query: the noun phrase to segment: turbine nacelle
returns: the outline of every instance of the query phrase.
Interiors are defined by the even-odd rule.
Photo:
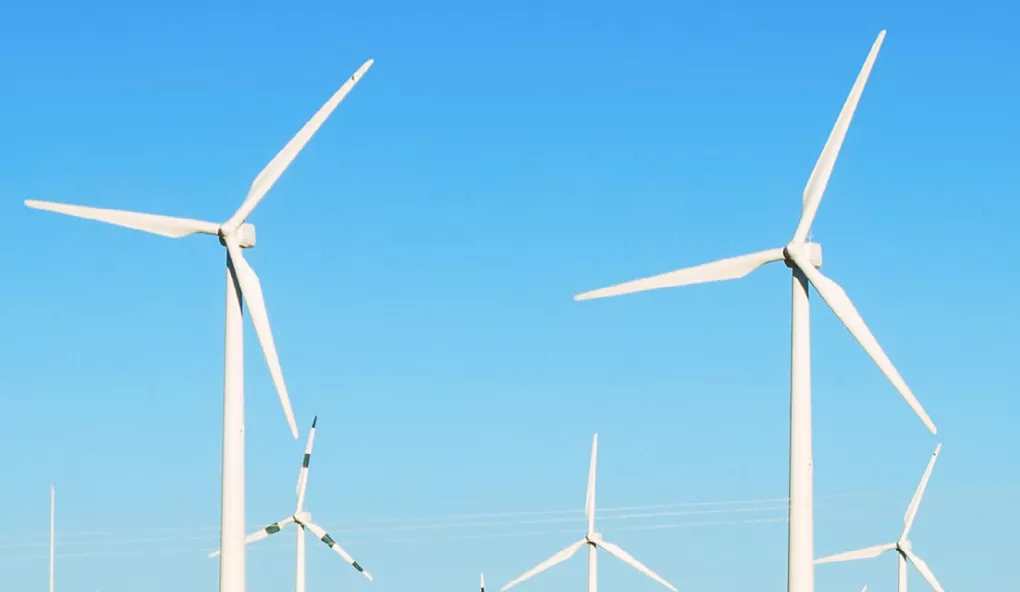
[[[902,554],[912,550],[912,542],[906,539],[902,539],[896,543],[896,550]]]
[[[295,522],[300,525],[306,525],[311,523],[311,513],[307,511],[304,511],[295,513],[293,517]]]
[[[599,546],[603,543],[603,539],[601,534],[597,532],[591,532],[585,536],[586,543],[597,546]]]
[[[816,269],[820,269],[823,261],[821,244],[812,242],[798,243],[792,242],[783,249],[784,262],[789,269],[797,267],[793,257],[801,256],[807,259]]]
[[[236,234],[239,245],[243,248],[251,248],[255,246],[256,242],[256,234],[254,225],[250,223],[244,223],[237,229]]]

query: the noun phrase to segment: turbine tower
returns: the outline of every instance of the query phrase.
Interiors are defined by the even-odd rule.
[[[242,250],[255,246],[255,229],[246,219],[332,112],[371,66],[374,60],[368,60],[353,74],[255,178],[245,199],[236,212],[223,223],[218,223],[133,212],[29,200],[24,203],[29,207],[103,222],[172,238],[201,234],[216,236],[226,250],[226,291],[221,518],[220,592],[245,592],[244,410],[242,298],[246,304],[290,429],[296,440],[298,433],[276,350],[258,277],[243,257]]]
[[[813,473],[811,417],[809,282],[821,297],[934,435],[936,427],[883,350],[842,288],[819,271],[822,263],[822,246],[808,240],[809,232],[849,125],[885,35],[883,30],[878,35],[834,126],[804,190],[801,216],[793,236],[786,246],[700,265],[575,295],[575,300],[603,298],[658,289],[742,278],[766,263],[781,261],[793,271],[791,347],[790,497],[788,567],[788,592],[814,592],[813,555]]]
[[[916,568],[936,592],[945,592],[928,565],[912,551],[912,544],[908,537],[939,453],[942,444],[938,444],[933,454],[904,516],[904,526],[899,537],[896,542],[838,554],[825,557],[815,560],[816,564],[840,562],[877,557],[887,551],[896,551],[898,558],[898,592],[907,592],[907,561]]]
[[[548,559],[504,586],[500,591],[503,592],[541,572],[570,558],[583,546],[588,546],[588,592],[597,592],[597,549],[602,549],[654,580],[673,591],[677,592],[675,587],[641,563],[620,547],[603,539],[601,534],[595,530],[595,494],[598,435],[596,432],[593,439],[585,509],[587,528],[584,538],[561,550]]]
[[[54,576],[55,554],[55,486],[51,484],[50,524],[49,557],[49,592],[54,592]]]
[[[307,486],[311,455],[313,447],[317,420],[317,416],[312,423],[297,483],[297,503],[295,511],[292,515],[255,532],[246,537],[245,544],[261,540],[280,531],[289,524],[293,523],[297,525],[296,592],[305,592],[306,585],[305,554],[305,530],[310,530],[320,540],[371,581],[373,577],[366,571],[321,527],[311,522],[311,514],[304,509],[304,503]],[[209,555],[214,557],[221,552],[217,550]]]

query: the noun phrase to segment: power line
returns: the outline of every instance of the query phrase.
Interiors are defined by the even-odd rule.
[[[414,544],[422,542],[469,540],[501,538],[548,536],[566,534],[576,534],[576,529],[568,530],[562,529],[551,531],[500,532],[452,536],[436,538],[412,538],[404,537],[375,541],[380,544]],[[722,521],[699,521],[626,527],[618,529],[624,531],[635,531],[718,526],[785,523],[789,520],[785,517]],[[154,551],[134,549],[129,551],[93,551],[78,553],[56,553],[57,558],[79,558],[145,556]],[[169,554],[202,554],[200,549],[183,547],[175,549],[161,548],[157,551],[161,556]],[[48,555],[32,555],[34,556],[0,557],[0,562],[9,561],[30,561],[47,559]],[[138,541],[120,541],[124,544],[133,544]],[[346,544],[351,541],[344,540],[340,544]]]
[[[519,530],[524,527],[575,522],[581,518],[583,510],[549,510],[541,511],[506,512],[409,518],[380,519],[360,521],[361,525],[391,525],[378,528],[358,528],[330,529],[342,543],[372,542],[379,544],[446,540],[450,541],[510,537],[542,536],[573,532],[573,530]],[[760,499],[677,503],[607,508],[597,513],[601,520],[647,522],[631,526],[614,526],[616,531],[633,531],[742,524],[762,524],[786,522],[787,498],[764,498]],[[97,540],[60,541],[58,547],[91,547],[158,544],[165,553],[171,544],[183,545],[181,552],[199,553],[218,542],[218,534],[214,528],[149,531],[155,535],[175,533],[181,536],[153,536],[129,539],[109,537],[122,537],[125,532],[73,533],[76,539],[101,537]],[[719,516],[733,514],[766,514],[784,512],[782,516],[732,520],[672,522],[671,518],[701,516]],[[24,542],[0,544],[0,551],[41,548],[47,546],[48,542]],[[59,557],[119,556],[124,553],[113,550],[59,553]],[[859,498],[874,494],[855,493],[818,496],[818,500],[831,502],[841,498]],[[439,531],[480,530],[484,532],[453,533],[447,534]],[[0,558],[22,560],[25,556]],[[63,533],[57,539],[67,538],[69,534]],[[145,550],[138,550],[135,554],[146,554]],[[661,509],[666,511],[639,511]]]
[[[559,519],[548,518],[552,521],[572,521],[569,515],[583,516],[583,509],[575,509],[501,512],[368,519],[347,522],[345,528],[334,529],[338,532],[385,532],[389,529],[367,530],[363,527],[381,524],[397,524],[393,528],[397,530],[415,529],[414,524],[431,522],[435,524],[420,527],[429,529],[500,525],[500,523],[474,522],[479,520],[523,518],[547,516],[565,516]],[[788,497],[775,497],[740,500],[678,502],[649,505],[622,506],[599,509],[596,516],[603,520],[618,519],[617,514],[628,512],[721,506],[748,506],[766,504],[788,504]],[[200,527],[165,529],[146,529],[149,534],[171,534],[192,535],[209,532],[211,536],[218,536],[219,526]],[[65,539],[92,537],[116,537],[125,534],[120,531],[69,531],[57,533],[58,538],[66,540],[63,544],[76,544]],[[880,494],[860,492],[816,496],[815,500],[832,500],[846,498],[875,497]],[[25,540],[25,535],[0,537],[0,541]],[[264,527],[264,522],[250,525],[249,531]],[[26,535],[30,538],[48,536],[48,532]],[[0,550],[11,546],[0,544]],[[512,524],[529,522],[514,520]],[[541,521],[531,521],[532,524],[545,523]],[[653,513],[646,517],[656,517]]]

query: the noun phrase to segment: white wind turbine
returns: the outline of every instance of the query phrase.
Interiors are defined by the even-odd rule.
[[[907,592],[907,562],[909,561],[932,587],[936,592],[945,592],[927,564],[912,551],[912,545],[908,537],[941,447],[939,443],[933,454],[904,516],[904,527],[896,542],[838,554],[825,557],[815,560],[816,564],[840,562],[853,560],[874,558],[887,551],[896,551],[898,558],[898,592]]]
[[[813,483],[810,375],[810,323],[808,289],[810,283],[933,434],[936,427],[889,359],[842,288],[818,270],[823,262],[821,246],[808,240],[808,234],[849,125],[885,35],[883,30],[877,37],[834,126],[804,190],[801,216],[791,241],[784,247],[717,261],[592,291],[575,296],[575,300],[596,299],[650,290],[741,278],[767,263],[781,261],[791,268],[793,277],[791,367],[790,485],[789,545],[788,558],[788,591],[793,592],[814,592],[813,555]]]
[[[297,527],[297,543],[296,592],[305,592],[306,583],[305,556],[305,529],[309,530],[318,538],[369,580],[373,579],[370,573],[365,570],[321,527],[311,522],[311,513],[304,510],[304,502],[307,486],[310,461],[314,441],[317,417],[313,419],[297,483],[297,503],[295,511],[291,516],[274,523],[247,536],[245,540],[246,544],[256,542],[280,531],[289,524],[294,523]],[[217,550],[209,555],[214,557],[221,552]]]
[[[580,549],[587,545],[588,549],[588,592],[597,592],[597,549],[601,548],[674,592],[678,592],[675,587],[641,563],[620,547],[603,539],[601,534],[595,530],[595,494],[598,433],[593,438],[585,510],[587,522],[587,530],[584,538],[561,550],[545,561],[504,586],[500,591],[503,592],[541,572],[570,558]]]
[[[54,580],[55,546],[55,487],[51,484],[50,524],[49,557],[49,592],[54,592]]]
[[[240,208],[227,220],[221,224],[191,219],[29,200],[24,203],[30,207],[108,223],[173,238],[202,234],[217,236],[220,242],[227,250],[222,478],[221,505],[221,555],[219,588],[221,592],[245,592],[244,509],[244,411],[242,297],[246,303],[291,432],[296,439],[298,433],[272,335],[259,279],[242,255],[242,249],[255,246],[255,229],[246,219],[332,112],[371,66],[374,60],[368,60],[349,78],[257,176]]]

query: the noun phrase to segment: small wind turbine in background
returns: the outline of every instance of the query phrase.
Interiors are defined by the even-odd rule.
[[[641,563],[620,547],[603,539],[601,534],[595,530],[595,494],[598,436],[597,432],[593,438],[585,510],[587,521],[587,530],[584,538],[568,546],[534,568],[504,586],[500,591],[503,592],[541,572],[572,557],[583,546],[588,546],[588,592],[597,592],[597,548],[602,549],[654,580],[673,591],[677,592],[675,587]]]
[[[841,562],[853,560],[874,558],[887,551],[896,551],[898,556],[898,592],[907,592],[907,564],[908,560],[917,569],[928,583],[938,592],[945,592],[931,570],[925,562],[912,551],[912,544],[908,537],[941,447],[940,443],[936,448],[931,458],[905,514],[904,521],[904,527],[896,542],[838,554],[816,559],[815,564]]]
[[[55,556],[55,486],[51,484],[50,524],[49,545],[49,592],[54,592],[54,578]]]
[[[244,201],[230,218],[220,223],[134,212],[30,200],[24,202],[29,207],[94,220],[172,238],[201,234],[216,236],[226,251],[226,292],[221,517],[220,592],[245,592],[244,401],[242,299],[246,304],[293,438],[299,437],[270,326],[259,278],[243,256],[242,249],[255,247],[255,227],[246,221],[248,217],[338,105],[373,64],[373,60],[367,60],[329,99],[255,178]]]
[[[295,512],[290,516],[247,536],[245,540],[245,544],[256,542],[280,531],[289,524],[293,523],[297,525],[297,543],[296,592],[305,592],[306,582],[305,557],[305,529],[309,530],[320,540],[371,581],[373,577],[319,526],[311,522],[311,514],[304,509],[304,503],[307,486],[311,455],[313,447],[317,421],[317,416],[312,423],[297,483],[297,503]],[[214,558],[221,551],[217,550],[209,555]]]

